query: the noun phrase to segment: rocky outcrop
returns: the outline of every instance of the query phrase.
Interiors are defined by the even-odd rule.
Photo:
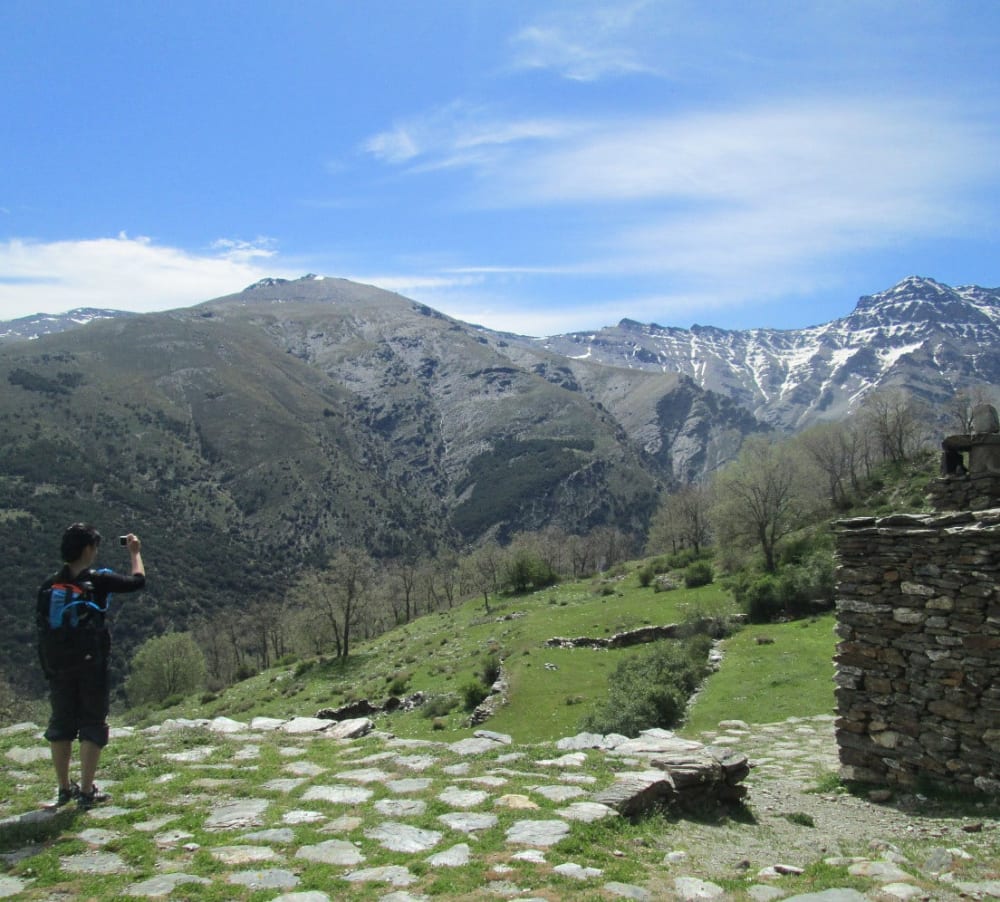
[[[648,760],[649,768],[641,771],[619,773],[611,786],[593,796],[593,800],[613,808],[625,816],[637,816],[656,806],[688,811],[706,811],[720,804],[730,804],[742,801],[747,792],[742,783],[751,771],[747,756],[728,748],[706,746],[694,741],[681,739],[671,732],[657,729],[642,732],[636,739],[626,739],[609,749],[611,754]]]

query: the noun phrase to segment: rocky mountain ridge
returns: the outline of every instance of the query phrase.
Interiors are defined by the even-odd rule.
[[[127,311],[99,308],[77,308],[62,314],[54,314],[38,313],[7,321],[0,321],[0,344],[13,341],[32,340],[44,335],[62,332],[96,321],[114,319],[138,315]]]
[[[761,328],[734,331],[699,324],[687,329],[625,319],[595,332],[571,332],[538,339],[468,325],[500,348],[536,351],[540,348],[566,359],[640,371],[677,374],[735,404],[766,425],[793,433],[817,422],[843,419],[869,391],[882,387],[903,387],[932,403],[942,403],[959,388],[994,388],[1000,380],[1000,290],[974,286],[951,287],[927,277],[909,276],[887,290],[859,298],[851,314],[813,327],[785,330]],[[136,315],[119,311],[83,308],[60,315],[39,314],[0,324],[0,344],[63,331],[97,320]],[[340,281],[310,274],[299,280],[264,278],[244,291],[284,303],[302,296],[301,286],[321,286],[326,293]],[[349,302],[350,292],[340,292],[340,302]]]
[[[860,298],[851,315],[813,327],[794,330],[757,329],[732,331],[696,325],[689,330],[628,321],[591,333],[569,333],[540,340],[542,347],[570,358],[591,360],[605,365],[684,374],[701,387],[725,396],[775,428],[795,432],[817,422],[842,419],[871,390],[886,387],[906,388],[931,403],[943,403],[960,388],[994,387],[1000,384],[1000,290],[970,286],[953,288],[928,278],[910,276],[888,290]]]

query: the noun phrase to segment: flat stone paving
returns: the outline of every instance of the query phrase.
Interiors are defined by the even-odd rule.
[[[146,791],[112,792],[112,803],[85,813],[8,812],[0,828],[52,818],[67,818],[59,838],[74,837],[56,863],[65,883],[44,885],[31,877],[30,860],[46,848],[12,849],[2,856],[10,873],[0,876],[0,898],[64,899],[88,879],[101,876],[108,898],[195,899],[210,885],[218,898],[315,902],[360,897],[399,902],[445,898],[696,900],[734,898],[835,902],[869,899],[952,898],[927,892],[929,873],[887,856],[843,862],[844,874],[867,881],[871,890],[837,889],[811,895],[790,895],[780,882],[798,869],[782,863],[783,848],[736,894],[697,874],[694,852],[668,849],[659,866],[633,869],[643,877],[634,883],[613,879],[584,854],[564,855],[557,848],[579,825],[619,815],[588,798],[598,779],[580,770],[599,755],[613,769],[634,770],[671,743],[683,751],[690,743],[658,732],[614,747],[599,737],[572,737],[554,746],[552,757],[534,759],[504,736],[486,731],[455,743],[407,742],[385,735],[356,740],[332,740],[323,732],[330,722],[305,717],[288,720],[170,722],[150,730],[116,735],[105,757],[140,735],[144,767],[151,772]],[[750,805],[768,806],[768,777],[811,779],[838,768],[830,717],[821,717],[753,727],[733,721],[707,739],[754,755],[756,765]],[[2,730],[8,779],[44,799],[50,780],[44,742],[35,724]],[[1000,880],[961,881],[956,850],[942,851],[935,876],[952,867],[954,898],[1000,898]],[[449,870],[478,865],[483,876],[477,889],[460,896],[442,895],[430,885]],[[281,775],[262,782],[244,780],[268,754],[280,762]],[[721,828],[695,823],[678,829],[687,849],[697,845],[697,832]],[[316,864],[326,866],[326,885],[316,888]],[[485,856],[477,850],[487,833],[493,838]],[[336,746],[336,766],[329,766],[331,742]],[[183,792],[172,798],[170,784],[184,785]],[[612,855],[629,858],[627,846]]]

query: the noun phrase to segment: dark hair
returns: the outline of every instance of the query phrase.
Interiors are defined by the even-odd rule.
[[[78,560],[87,547],[100,545],[101,538],[100,534],[94,526],[82,523],[74,523],[64,531],[61,542],[61,552],[63,561],[68,563]]]

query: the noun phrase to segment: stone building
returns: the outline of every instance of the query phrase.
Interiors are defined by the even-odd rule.
[[[935,513],[841,520],[836,525],[838,563],[836,684],[837,730],[842,779],[893,786],[939,785],[1000,795],[1000,441],[996,410],[989,406],[973,419],[973,429],[986,426],[992,429],[946,438],[942,445],[942,474],[931,487],[929,498]]]

